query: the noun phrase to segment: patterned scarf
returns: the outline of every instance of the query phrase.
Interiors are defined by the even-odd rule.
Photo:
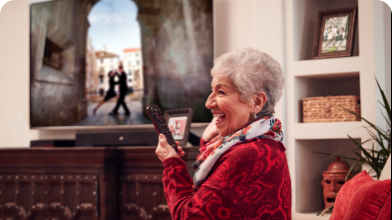
[[[283,142],[283,135],[281,123],[279,120],[274,118],[274,116],[270,116],[259,119],[239,130],[227,136],[223,137],[219,137],[214,139],[207,143],[207,146],[201,153],[197,158],[195,163],[193,164],[193,168],[196,170],[193,178],[194,182],[193,189],[197,190],[206,179],[217,160],[221,157],[223,153],[230,149],[233,146],[239,143],[255,138],[268,138],[275,141],[279,142]]]

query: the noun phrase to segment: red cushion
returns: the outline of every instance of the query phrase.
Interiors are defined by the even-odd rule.
[[[371,178],[366,171],[363,171],[348,182],[344,184],[337,196],[334,209],[330,220],[352,220],[356,219],[367,220],[375,220],[390,219],[391,213],[391,180],[383,181],[376,181]]]
[[[344,220],[355,220],[359,219],[364,220],[391,220],[391,179],[383,181],[372,181],[367,183],[360,187],[351,199],[349,207],[345,215]]]
[[[336,198],[336,199],[333,212],[331,217],[330,220],[340,220],[344,219],[344,217],[349,206],[350,201],[353,196],[358,189],[359,187],[368,182],[374,181],[373,180],[368,174],[366,171],[363,171],[355,176],[355,177],[344,184],[340,190]]]

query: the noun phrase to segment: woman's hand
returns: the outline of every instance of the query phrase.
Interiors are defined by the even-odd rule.
[[[167,159],[171,157],[177,157],[177,158],[181,157],[185,155],[185,153],[179,145],[179,142],[176,141],[177,147],[177,152],[174,150],[172,146],[168,144],[167,140],[164,134],[160,134],[159,137],[159,142],[156,151],[156,153],[158,157],[162,162]]]
[[[210,123],[204,131],[202,137],[203,140],[208,142],[209,141],[218,136],[219,134],[217,127],[215,123],[217,119],[217,117],[214,117]]]

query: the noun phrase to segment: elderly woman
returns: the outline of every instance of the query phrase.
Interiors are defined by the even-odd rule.
[[[201,153],[194,164],[196,170],[193,181],[187,172],[186,165],[179,157],[185,154],[179,146],[177,152],[168,144],[164,135],[160,135],[156,153],[164,165],[163,181],[167,200],[173,219],[291,219],[291,184],[285,152],[285,148],[282,143],[283,135],[280,121],[273,116],[275,105],[281,97],[284,84],[284,79],[280,64],[268,55],[251,48],[246,48],[225,54],[216,59],[211,74],[213,78],[211,85],[211,93],[205,104],[215,117],[203,133],[200,149]]]

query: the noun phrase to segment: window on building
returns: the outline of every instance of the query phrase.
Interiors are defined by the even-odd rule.
[[[99,83],[102,84],[104,83],[104,75],[99,75]]]
[[[132,82],[132,79],[127,80],[130,82]]]
[[[132,72],[130,68],[128,71],[129,76],[130,75],[132,75]]]
[[[100,60],[101,64],[103,64],[104,60],[102,57]]]
[[[138,60],[136,61],[137,65],[140,65],[140,61]]]
[[[55,43],[48,39],[46,39],[45,50],[44,55],[44,59],[43,64],[54,68],[58,70],[61,70],[62,66],[62,52],[63,52],[62,48],[55,44]]]

